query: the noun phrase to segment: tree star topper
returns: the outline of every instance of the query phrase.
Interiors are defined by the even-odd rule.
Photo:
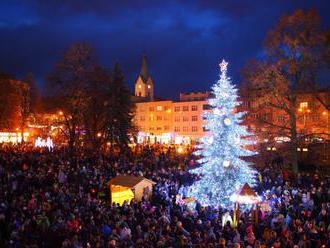
[[[223,59],[221,63],[219,64],[221,72],[223,72],[227,71],[227,68],[228,62],[227,62]]]

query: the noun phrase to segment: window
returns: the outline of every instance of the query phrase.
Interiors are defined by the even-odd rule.
[[[168,106],[164,106],[164,111],[166,111],[170,108]]]
[[[145,116],[140,116],[140,121],[145,121]]]
[[[262,116],[262,118],[265,122],[266,121],[269,119],[269,114],[268,113],[264,113]]]
[[[192,132],[197,132],[198,128],[197,130],[197,126],[192,126]]]
[[[164,126],[164,130],[169,130],[169,126],[165,125],[167,126]]]
[[[186,127],[183,127],[183,132],[188,132],[188,127],[184,126]]]
[[[138,88],[141,89],[143,87],[140,85],[138,85]]]
[[[151,87],[151,85],[150,85],[147,86],[149,90]]]
[[[152,117],[151,115],[149,118],[149,121],[153,121],[154,119],[153,115]]]
[[[318,115],[314,115],[313,114],[312,119],[314,122],[319,121],[319,116]]]
[[[155,128],[158,130],[162,130],[162,128],[160,127]]]
[[[301,102],[300,104],[300,108],[303,109],[304,108],[308,108],[308,102]]]
[[[185,122],[189,121],[189,118],[187,116],[183,116],[182,120],[183,118],[183,122]]]
[[[280,122],[284,122],[285,121],[285,117],[282,115],[280,115],[277,117],[279,123]]]
[[[176,122],[180,122],[180,116],[175,116],[174,121]]]
[[[154,127],[150,127],[149,130],[152,131],[154,130]]]
[[[192,111],[197,111],[197,105],[193,105],[191,108]]]
[[[198,120],[198,116],[192,116],[192,121],[197,121]]]
[[[156,119],[157,121],[161,121],[162,120],[162,116],[157,116]]]
[[[180,111],[180,107],[178,106],[177,105],[174,109],[175,112],[179,112]]]
[[[210,110],[211,108],[211,106],[207,104],[204,104],[203,106],[203,110]]]
[[[184,111],[189,111],[189,107],[187,106],[183,106],[182,109]]]
[[[180,132],[180,127],[175,127],[174,130],[176,132]]]
[[[168,121],[169,120],[167,116],[164,116],[163,119],[164,121]]]
[[[154,111],[154,107],[149,107],[149,111],[152,112]]]
[[[162,106],[158,106],[156,107],[157,111],[162,111],[163,107],[162,109]]]

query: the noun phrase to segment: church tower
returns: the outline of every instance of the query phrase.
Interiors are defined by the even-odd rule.
[[[135,96],[139,97],[143,97],[148,98],[151,102],[154,98],[154,86],[151,78],[149,74],[148,73],[147,66],[146,55],[143,55],[142,59],[142,63],[140,72],[137,78],[135,85]]]

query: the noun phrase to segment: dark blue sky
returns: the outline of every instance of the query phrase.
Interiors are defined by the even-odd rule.
[[[149,70],[155,84],[156,95],[164,97],[177,97],[180,91],[207,91],[218,77],[218,62],[222,57],[229,61],[230,74],[235,82],[240,81],[240,71],[248,59],[256,57],[262,53],[262,44],[266,31],[273,27],[282,13],[292,13],[295,8],[315,8],[321,16],[324,25],[330,25],[330,0],[313,0],[308,1],[298,0],[244,0],[240,1],[228,0],[173,1],[169,0],[153,1],[140,0],[136,1],[86,0],[77,1],[73,0],[60,1],[56,0],[0,0],[0,70],[19,77],[32,71],[42,88],[46,76],[66,48],[73,42],[85,41],[94,47],[100,60],[108,68],[116,61],[120,63],[126,76],[127,82],[132,90],[133,83],[139,71],[143,50],[147,53]]]

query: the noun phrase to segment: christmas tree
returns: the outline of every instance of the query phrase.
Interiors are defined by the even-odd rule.
[[[189,190],[189,196],[193,197],[203,205],[221,206],[227,208],[232,208],[233,203],[229,200],[232,194],[246,183],[251,186],[255,185],[255,180],[256,172],[249,167],[249,163],[242,158],[256,154],[245,147],[254,143],[251,138],[251,134],[247,131],[245,126],[241,125],[242,119],[244,112],[236,112],[236,107],[241,104],[238,101],[237,90],[227,75],[227,62],[223,60],[220,66],[221,72],[220,79],[213,85],[212,90],[214,97],[208,101],[211,110],[203,114],[206,123],[205,128],[209,131],[207,135],[202,138],[198,147],[197,155],[202,156],[198,162],[202,165],[190,171],[200,175],[202,177],[192,185]]]

